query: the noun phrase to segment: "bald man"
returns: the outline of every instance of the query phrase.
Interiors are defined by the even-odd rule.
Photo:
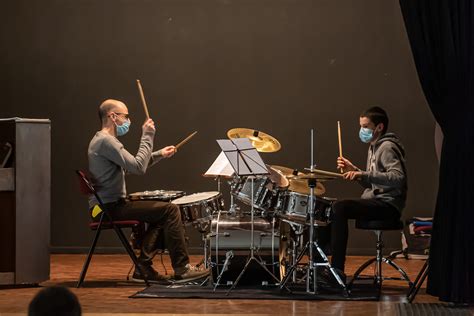
[[[126,197],[125,173],[142,175],[153,165],[163,158],[170,158],[176,151],[175,146],[167,146],[153,153],[153,143],[155,132],[155,126],[152,119],[147,119],[142,126],[142,134],[137,154],[134,156],[127,151],[117,137],[124,136],[128,131],[131,123],[127,106],[121,101],[110,99],[104,101],[99,108],[99,115],[102,127],[91,140],[88,150],[89,169],[99,196],[115,220],[136,220],[143,221],[149,224],[142,243],[139,259],[140,269],[135,269],[132,280],[143,282],[145,278],[138,272],[141,270],[149,281],[159,283],[169,282],[168,278],[158,273],[152,266],[152,260],[155,253],[159,227],[164,230],[165,242],[169,251],[174,271],[174,282],[182,282],[195,280],[209,275],[209,270],[200,270],[189,264],[189,257],[185,242],[184,231],[179,208],[174,204],[157,201],[129,201]],[[98,203],[94,196],[90,196],[89,204],[94,220],[98,221],[100,217],[96,207]]]

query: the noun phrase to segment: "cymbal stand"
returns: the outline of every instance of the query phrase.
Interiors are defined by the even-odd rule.
[[[342,287],[347,296],[347,289],[344,283],[332,266],[331,266],[327,257],[319,246],[315,237],[315,226],[319,226],[315,221],[316,200],[314,199],[315,189],[317,182],[316,177],[308,177],[308,185],[310,188],[309,208],[307,210],[309,217],[309,239],[300,253],[296,261],[287,272],[280,285],[280,289],[284,289],[283,288],[293,275],[294,271],[306,253],[308,251],[308,261],[306,273],[306,293],[311,294],[317,294],[317,266],[324,266],[328,267],[340,286]],[[314,174],[315,165],[313,163],[313,129],[311,129],[311,157],[310,174]],[[315,249],[323,259],[322,263],[316,262],[315,257]]]
[[[255,253],[254,230],[254,180],[255,176],[248,176],[251,180],[251,234],[250,253],[246,263],[244,267],[235,281],[232,286],[226,294],[229,295],[232,290],[236,287],[242,277],[245,273],[251,262],[254,261],[261,266],[265,270],[263,271],[267,272],[278,284],[280,280],[268,269],[264,263],[255,257]]]

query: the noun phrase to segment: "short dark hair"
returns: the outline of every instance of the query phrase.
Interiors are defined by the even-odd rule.
[[[361,117],[365,117],[369,118],[371,122],[372,122],[377,126],[378,124],[383,123],[384,124],[384,128],[381,134],[385,134],[388,128],[389,120],[388,116],[385,110],[378,106],[374,106],[364,111],[360,116]]]
[[[38,292],[29,305],[28,310],[28,316],[44,316],[48,315],[65,316],[80,316],[82,312],[80,304],[75,294],[65,287],[54,286],[45,288]]]

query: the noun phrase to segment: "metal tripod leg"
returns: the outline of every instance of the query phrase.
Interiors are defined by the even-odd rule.
[[[428,274],[429,266],[429,262],[428,264],[429,259],[427,259],[425,263],[416,278],[413,284],[409,289],[407,296],[408,302],[412,303],[425,280]]]
[[[294,263],[287,271],[280,285],[280,290],[283,289],[295,270],[298,265],[305,254],[307,249],[310,242],[307,242],[300,253],[299,254]]]

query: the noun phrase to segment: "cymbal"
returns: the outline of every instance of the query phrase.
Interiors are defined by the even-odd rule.
[[[317,169],[314,169],[310,172],[302,175],[298,175],[293,177],[295,179],[302,179],[306,180],[311,179],[315,179],[321,181],[332,180],[338,178],[342,178],[343,174],[336,173]]]
[[[276,165],[271,165],[271,167],[275,169],[280,171],[284,176],[288,178],[292,178],[296,176],[302,175],[304,174],[296,169],[293,169],[288,167]]]
[[[281,149],[281,145],[277,139],[263,132],[256,130],[245,128],[232,128],[227,133],[228,138],[232,139],[237,138],[249,138],[252,144],[257,150],[259,152],[276,152]]]
[[[300,180],[317,179],[315,180],[323,181],[336,179],[336,177],[327,175],[323,175],[312,173],[306,173],[308,174],[297,175],[299,176],[294,176],[293,179]]]
[[[275,168],[272,167],[274,166],[267,165],[268,169],[270,174],[269,175],[270,180],[278,187],[283,188],[285,188],[289,186],[289,181],[281,171]]]
[[[288,188],[289,191],[293,191],[302,194],[310,195],[310,188],[308,184],[307,180],[299,179],[290,179],[289,182],[290,184]],[[324,186],[321,182],[317,182],[316,185],[315,190],[315,194],[319,196],[323,195],[326,191],[326,190]]]

